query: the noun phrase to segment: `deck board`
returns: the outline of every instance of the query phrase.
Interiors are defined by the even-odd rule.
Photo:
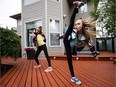
[[[53,66],[53,71],[48,73],[45,73],[44,70],[48,67],[46,59],[40,59],[40,61],[41,67],[39,68],[34,69],[33,66],[37,64],[35,62],[32,58],[32,60],[22,59],[24,58],[19,58],[18,60],[13,62],[12,64],[14,65],[12,69],[5,74],[5,75],[0,78],[0,83],[1,87],[115,87],[115,76],[116,64],[113,63],[113,61],[81,61],[73,60],[73,63],[75,75],[76,76],[82,81],[82,85],[79,86],[75,84],[70,81],[71,77],[68,66],[67,61],[68,60],[51,60],[52,68]]]
[[[30,61],[26,61],[28,62],[26,65],[25,71],[23,72],[23,76],[22,77],[19,84],[19,87],[25,87],[26,82],[28,73],[28,69],[29,67]],[[23,68],[24,68],[24,67],[23,66]]]
[[[33,71],[32,76],[32,87],[38,87],[38,85],[37,74],[40,74],[35,72],[37,72],[37,70],[33,68],[32,69],[32,73]],[[32,68],[35,64],[35,61],[32,61]],[[41,85],[41,87],[42,87],[42,86]]]
[[[19,84],[22,79],[24,73],[27,66],[28,62],[24,62],[26,63],[21,67],[21,70],[14,82],[12,86],[13,87],[18,87]]]

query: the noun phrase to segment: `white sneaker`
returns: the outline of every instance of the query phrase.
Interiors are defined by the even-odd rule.
[[[42,66],[41,65],[38,65],[34,66],[34,68],[38,68]]]
[[[81,85],[82,82],[77,78],[76,77],[72,77],[71,80],[71,81],[76,83],[77,85]]]
[[[53,70],[52,67],[48,67],[45,71],[44,69],[45,72],[49,72]]]
[[[95,57],[96,61],[99,61],[99,58],[97,56]]]

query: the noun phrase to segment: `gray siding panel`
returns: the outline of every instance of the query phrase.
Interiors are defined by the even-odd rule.
[[[47,43],[46,44],[48,48],[48,53],[51,54],[59,54],[64,53],[64,47],[62,39],[61,41],[61,45],[62,43],[61,47],[49,47],[49,20],[52,19],[60,20],[60,26],[61,30],[60,28],[61,32],[60,30],[61,35],[63,33],[64,25],[65,24],[67,24],[68,26],[70,19],[70,18],[72,11],[73,5],[69,4],[68,0],[60,0],[60,2],[55,1],[51,0],[41,0],[35,3],[30,5],[24,6],[24,0],[22,0],[22,11],[21,15],[22,19],[22,25],[21,29],[22,28],[21,32],[22,36],[22,49],[24,49],[26,45],[26,37],[27,39],[26,35],[25,24],[27,22],[34,21],[40,19],[42,19],[42,24],[43,30],[42,30],[43,32],[46,36]],[[89,12],[87,12],[85,13],[81,13],[76,15],[76,19],[77,19],[81,17],[83,17],[83,19],[85,19],[89,17]],[[90,10],[92,7],[91,3],[89,1],[88,4],[88,11],[90,11]],[[63,15],[65,14],[68,16],[64,19],[63,20]],[[39,57],[43,57],[44,56],[43,53],[43,51]],[[46,6],[44,5],[47,4]]]
[[[48,17],[53,17],[61,19],[61,2],[48,1],[47,11]]]
[[[42,19],[42,26],[45,27],[45,1],[43,0],[41,0],[36,3],[30,5],[24,6],[23,2],[24,4],[24,0],[23,0],[22,5],[22,30],[23,28],[22,32],[23,36],[22,37],[22,50],[23,54],[24,52],[23,48],[24,49],[26,45],[26,32],[25,27],[26,29],[25,24],[27,22],[34,21],[40,19]],[[43,57],[43,51],[40,56],[41,57]],[[44,28],[43,31],[44,32],[45,32]]]
[[[47,2],[47,23],[48,23],[47,29],[48,28],[47,36],[49,37],[49,21],[50,19],[57,19],[57,20],[60,20],[60,22],[61,22],[61,19],[62,17],[61,17],[62,14],[61,14],[61,2],[56,2],[56,1],[48,0],[48,2]],[[62,47],[48,47],[48,50],[49,50],[49,54],[61,54],[62,53]],[[48,44],[49,44],[49,41],[48,41]],[[49,39],[46,39],[49,40]],[[61,24],[61,23],[60,23]],[[61,26],[61,25],[60,26]],[[57,49],[57,50],[56,49]]]
[[[31,5],[25,6],[24,5],[23,12],[23,16],[25,20],[27,19],[39,17],[37,18],[44,18],[45,16],[45,5],[44,1],[39,1],[39,2]]]

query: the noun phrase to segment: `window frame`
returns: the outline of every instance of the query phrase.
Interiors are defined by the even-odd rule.
[[[61,23],[60,19],[52,18],[49,18],[49,47],[61,47],[61,41],[59,39],[59,45],[52,45],[51,40],[51,34],[59,34],[60,37],[61,33]],[[51,32],[53,31],[50,31],[50,21],[51,19],[54,20],[58,20],[59,22],[59,29],[60,27],[59,31],[53,32],[55,31]],[[57,41],[57,38],[56,39]]]
[[[50,0],[56,2],[61,2],[61,0],[57,1],[59,0]]]
[[[38,1],[31,0],[35,2],[29,3],[27,5],[26,0],[24,0],[24,6],[26,6],[31,5],[40,1],[42,0],[36,0]]]
[[[34,19],[36,20],[31,20],[26,22],[25,24],[26,32],[26,47],[34,47],[34,44],[30,44],[29,37],[29,32],[28,34],[29,30],[34,30],[36,27],[41,26],[42,26],[42,19]],[[41,21],[40,25],[38,25],[33,28],[28,29],[27,27],[27,23],[35,22],[36,21]],[[33,41],[32,39],[31,43]],[[31,34],[32,34],[32,33],[31,32]]]

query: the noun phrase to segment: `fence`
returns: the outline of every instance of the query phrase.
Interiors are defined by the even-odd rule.
[[[109,51],[116,52],[116,37],[112,37],[110,38],[96,38],[96,45],[98,46],[96,46],[98,51]]]

